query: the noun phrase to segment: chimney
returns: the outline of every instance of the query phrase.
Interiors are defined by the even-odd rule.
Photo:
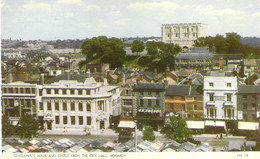
[[[44,74],[40,74],[40,84],[43,85],[44,83]]]
[[[192,84],[192,78],[188,78],[188,83],[187,83],[190,87]]]
[[[125,78],[125,74],[123,72],[122,79],[123,85],[125,85],[126,79]]]
[[[90,77],[91,74],[89,68],[87,72],[86,75],[87,73],[87,78],[91,78]]]
[[[219,59],[219,66],[220,70],[223,70],[224,61],[222,55]]]
[[[165,77],[164,82],[165,83],[163,83],[165,88],[169,85],[168,81]]]

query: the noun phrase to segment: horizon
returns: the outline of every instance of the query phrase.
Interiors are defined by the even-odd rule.
[[[162,24],[184,23],[203,23],[208,25],[208,36],[225,35],[225,33],[234,32],[238,34],[242,37],[255,37],[259,38],[260,32],[260,0],[241,1],[231,0],[215,0],[209,1],[203,0],[199,0],[194,4],[192,0],[187,0],[183,1],[179,0],[174,1],[166,0],[159,1],[159,0],[152,1],[144,0],[140,1],[134,0],[126,0],[122,1],[118,0],[112,0],[109,2],[102,0],[98,1],[90,0],[85,1],[81,0],[58,0],[54,1],[48,0],[22,0],[20,1],[2,1],[2,6],[1,39],[7,39],[38,40],[48,41],[53,40],[82,39],[97,37],[102,36],[121,38],[142,37],[161,37],[161,28]]]

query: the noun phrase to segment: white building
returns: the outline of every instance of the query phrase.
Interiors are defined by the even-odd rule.
[[[206,120],[209,119],[216,121],[217,120],[237,120],[237,98],[236,94],[238,91],[238,84],[237,77],[215,76],[205,76],[204,79],[204,117]]]
[[[195,40],[201,37],[205,37],[208,36],[208,28],[207,24],[199,23],[180,23],[178,24],[162,24],[161,30],[162,42],[167,43],[178,44],[182,47],[186,47],[190,48],[193,44]]]
[[[92,130],[108,129],[110,122],[110,116],[119,116],[121,112],[120,103],[120,94],[118,86],[102,86],[102,84],[97,82],[92,77],[87,79],[83,82],[79,82],[76,80],[62,80],[49,84],[41,85],[38,87],[39,91],[39,105],[37,109],[38,115],[42,119],[44,123],[44,127],[48,130],[62,130],[66,131],[69,130],[82,131],[87,129]]]

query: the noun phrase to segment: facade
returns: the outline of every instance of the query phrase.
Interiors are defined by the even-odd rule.
[[[164,84],[152,83],[138,83],[138,84],[134,86],[133,90],[134,94],[133,115],[138,124],[138,128],[142,128],[147,125],[151,126],[155,129],[159,129],[163,126],[164,122],[165,114],[165,104],[164,100],[165,94],[165,86]]]
[[[121,98],[122,102],[121,100],[122,106],[122,114],[127,117],[128,116],[132,116],[133,104],[134,100],[133,91],[132,93],[133,89],[133,84],[127,84],[123,85],[123,88],[121,92]]]
[[[182,117],[188,120],[202,120],[203,118],[203,87],[201,86],[191,85],[193,86],[185,85],[171,85],[166,88],[165,101],[166,107],[165,109],[166,113],[176,113],[182,115]]]
[[[102,86],[102,84],[95,81],[94,78],[88,78],[82,83],[77,81],[69,80],[61,80],[58,82],[56,82],[39,86],[39,92],[40,100],[39,98],[38,117],[43,121],[44,127],[48,130],[87,130],[96,130],[107,129],[110,125],[110,120],[111,116],[117,116],[121,114],[120,105],[120,95],[119,88],[115,86]]]
[[[205,126],[216,127],[221,127],[225,129],[225,131],[229,130],[232,131],[236,128],[236,124],[235,124],[238,118],[237,111],[237,97],[236,93],[238,92],[238,81],[237,77],[227,76],[205,76],[204,79],[204,98],[203,102],[204,108],[204,112]]]
[[[199,23],[181,23],[177,24],[162,24],[161,30],[162,42],[167,43],[173,44],[177,44],[181,46],[182,47],[191,47],[194,43],[195,40],[201,37],[206,37],[208,34],[208,28],[207,24]]]
[[[34,84],[29,84],[22,82],[12,82],[14,83],[2,84],[2,111],[3,115],[7,115],[12,123],[15,125],[17,124],[21,116],[28,114],[31,115],[36,116],[37,98],[37,86]]]
[[[238,91],[237,95],[238,101],[238,119],[239,121],[252,122],[256,122],[259,120],[257,119],[260,115],[260,86],[250,85],[242,85],[238,87]]]
[[[48,83],[41,85],[35,85],[18,82],[6,84],[2,85],[2,89],[3,95],[2,94],[3,114],[9,115],[10,121],[14,120],[13,124],[16,124],[21,116],[27,114],[31,114],[38,117],[43,127],[47,130],[77,131],[106,129],[113,124],[113,119],[121,115],[121,103],[119,87],[117,86],[103,86],[102,83],[97,82],[92,78],[84,78],[79,75],[77,77],[72,75],[70,78],[75,80],[64,80],[62,75],[48,81]]]
[[[213,54],[211,53],[179,53],[179,54],[175,56],[175,60],[176,68],[179,69],[187,68],[191,69],[194,68],[203,69],[207,69],[209,70],[212,66]]]

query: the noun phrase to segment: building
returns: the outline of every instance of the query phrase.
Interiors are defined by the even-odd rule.
[[[212,66],[213,54],[211,53],[180,53],[175,56],[175,60],[176,68],[178,69],[182,69],[186,68],[190,69],[194,68],[199,69],[205,69],[209,70]]]
[[[119,87],[117,86],[108,86],[96,81],[92,77],[88,78],[83,75],[70,75],[70,80],[67,79],[67,75],[60,75],[48,80],[45,84],[39,85],[29,84],[21,82],[17,82],[5,84],[2,85],[2,105],[3,105],[2,109],[3,113],[9,116],[14,125],[19,121],[20,117],[26,114],[37,116],[39,119],[41,124],[45,130],[59,131],[82,131],[88,129],[91,131],[94,130],[106,129],[113,125],[117,125],[116,120],[121,114],[121,103]]]
[[[21,117],[24,115],[31,115],[36,116],[37,106],[38,105],[37,100],[37,86],[34,84],[30,84],[22,82],[12,82],[14,83],[2,84],[2,111],[3,115],[7,115],[14,126],[15,125],[16,125]]]
[[[152,83],[136,83],[138,84],[133,87],[134,96],[133,111],[133,116],[137,122],[138,128],[144,129],[142,128],[145,126],[151,126],[155,129],[157,130],[163,127],[164,123],[165,111],[165,104],[164,100],[165,94],[165,86],[164,84]]]
[[[52,79],[52,82],[48,82],[51,84],[38,85],[39,97],[39,105],[37,109],[37,114],[39,118],[42,122],[44,126],[47,130],[61,130],[68,131],[66,130],[82,131],[87,129],[90,130],[96,130],[107,129],[111,124],[112,117],[119,116],[121,112],[120,104],[121,102],[119,88],[116,86],[102,86],[102,83],[95,82],[94,78],[80,78],[79,75],[74,75],[78,77],[70,77],[76,80],[68,80],[60,78]]]
[[[176,113],[182,115],[182,117],[186,119],[187,120],[202,120],[203,118],[203,88],[202,86],[190,85],[170,85],[166,88],[165,101],[165,106],[166,104],[165,111],[167,113]]]
[[[190,48],[194,43],[194,41],[201,37],[204,37],[208,36],[208,28],[207,24],[199,23],[177,23],[175,24],[162,24],[161,30],[162,42],[167,43],[173,44],[177,44],[184,48]]]
[[[241,121],[252,122],[256,122],[259,120],[257,119],[260,115],[260,86],[250,85],[240,85],[238,88],[237,98],[238,98],[238,120]]]
[[[216,76],[205,76],[204,79],[204,98],[203,102],[204,108],[204,112],[205,126],[214,127],[213,131],[217,131],[216,129],[217,127],[222,128],[222,132],[225,129],[226,132],[228,128],[232,131],[236,128],[236,120],[238,119],[237,110],[237,97],[236,93],[238,92],[238,81],[237,77],[227,76],[218,76],[214,75]]]
[[[248,77],[259,70],[260,68],[260,59],[245,59],[243,60],[244,64],[244,74]]]
[[[127,117],[128,116],[132,116],[133,106],[132,108],[134,99],[133,92],[132,93],[134,84],[132,84],[128,83],[130,84],[125,84],[124,83],[123,88],[121,92],[122,108],[122,115]]]

